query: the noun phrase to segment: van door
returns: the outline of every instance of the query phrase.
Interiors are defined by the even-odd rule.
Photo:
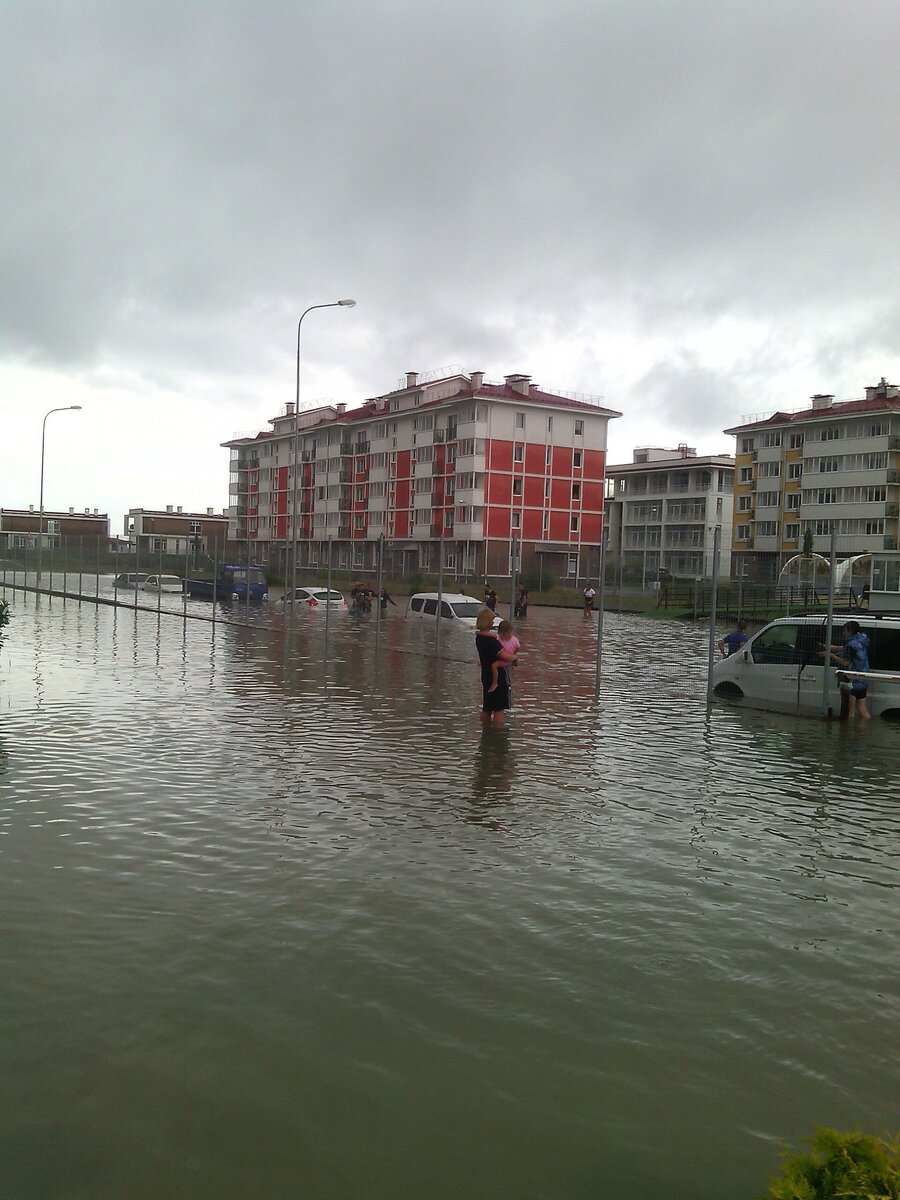
[[[824,659],[818,652],[824,641],[824,632],[820,626],[787,622],[766,627],[747,644],[740,685],[748,699],[758,701],[768,708],[790,711],[821,708],[822,678]]]

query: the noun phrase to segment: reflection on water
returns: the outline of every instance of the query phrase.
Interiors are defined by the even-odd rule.
[[[345,620],[300,622],[288,639],[276,612],[254,614],[250,628],[10,594],[14,619],[0,656],[0,927],[4,958],[0,1195],[20,1197],[500,1197],[715,1197],[758,1193],[782,1140],[795,1141],[822,1123],[879,1130],[888,1126],[896,921],[896,730],[878,723],[840,727],[704,704],[705,633],[610,613],[601,696],[595,700],[593,628],[576,614],[533,611],[524,627],[513,714],[501,730],[480,725],[478,672],[469,636],[447,635],[436,660],[432,632],[391,612],[375,649],[375,622]]]

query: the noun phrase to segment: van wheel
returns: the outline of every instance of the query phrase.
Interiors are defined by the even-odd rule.
[[[895,708],[881,712],[881,718],[882,720],[892,724],[896,724],[900,725],[900,709]]]
[[[714,688],[714,694],[724,699],[733,700],[741,700],[745,697],[742,689],[732,681],[723,681]]]

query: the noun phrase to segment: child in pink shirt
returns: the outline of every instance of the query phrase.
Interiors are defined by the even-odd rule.
[[[501,668],[506,669],[511,665],[517,665],[516,657],[521,646],[520,640],[515,636],[511,622],[503,619],[498,626],[495,634],[507,656],[502,660],[498,659],[491,665],[492,675],[492,683],[488,691],[494,691],[498,683],[498,673]]]

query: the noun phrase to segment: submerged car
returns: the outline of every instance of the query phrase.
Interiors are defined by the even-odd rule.
[[[406,614],[407,618],[437,619],[439,612],[441,617],[461,627],[474,629],[478,613],[486,607],[481,600],[465,594],[446,592],[440,595],[436,592],[415,594],[410,599]],[[494,616],[494,626],[499,624],[501,618]]]
[[[268,584],[264,571],[256,565],[222,565],[215,577],[211,573],[185,579],[185,591],[193,598],[202,598],[226,602],[235,601],[257,604],[268,600]]]
[[[841,711],[840,665],[826,660],[825,646],[828,619],[820,615],[778,618],[756,633],[735,652],[715,665],[713,671],[713,692],[718,697],[773,711],[801,713],[808,716],[839,715]],[[844,626],[852,619],[869,638],[868,658],[871,672],[867,701],[870,715],[900,721],[900,616],[862,613],[858,612],[833,615],[831,645],[839,648],[844,640]]]
[[[160,593],[183,594],[184,590],[184,584],[182,578],[172,575],[151,575],[146,577],[142,586],[145,591]]]
[[[324,613],[326,607],[330,609],[347,609],[347,602],[341,592],[317,586],[306,586],[288,590],[282,598],[280,602],[289,605],[293,604],[313,610],[321,609]]]
[[[117,589],[124,588],[129,588],[133,589],[142,587],[144,583],[147,579],[149,575],[142,573],[131,573],[125,572],[117,575],[113,582],[113,587]]]

